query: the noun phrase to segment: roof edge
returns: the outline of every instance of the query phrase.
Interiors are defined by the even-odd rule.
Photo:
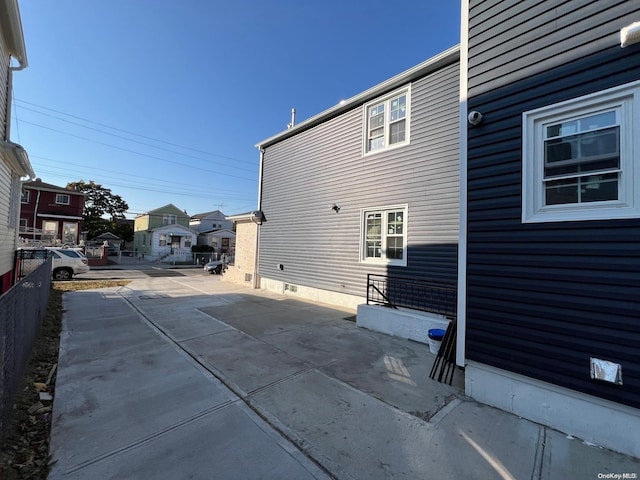
[[[0,7],[0,10],[6,11],[7,17],[0,19],[3,27],[7,32],[6,39],[9,44],[9,53],[19,61],[19,69],[23,69],[28,66],[26,50],[22,25],[21,17],[17,0],[0,0],[4,8]]]
[[[257,143],[255,147],[262,149],[309,129],[325,121],[392,90],[416,79],[438,70],[450,64],[459,59],[460,51],[460,45],[456,45],[401,73],[326,110],[298,124],[291,128]]]
[[[22,177],[27,176],[32,179],[35,177],[35,173],[32,167],[26,150],[20,145],[9,141],[0,142],[0,152],[4,158],[8,161],[14,170]]]

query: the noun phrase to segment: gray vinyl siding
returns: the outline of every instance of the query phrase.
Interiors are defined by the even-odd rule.
[[[628,0],[529,0],[523,1],[501,0],[489,0],[481,1],[471,0],[469,15],[469,95],[473,96],[525,78],[536,73],[555,67],[620,43],[619,29],[640,20],[638,13],[639,2]]]
[[[481,126],[468,129],[468,178],[466,358],[634,407],[640,407],[640,359],[637,354],[640,339],[640,219],[559,222],[523,224],[521,220],[522,130],[522,112],[606,89],[640,79],[640,44],[621,49],[617,39],[604,48],[596,41],[588,53],[548,69],[542,63],[531,73],[517,81],[504,82],[497,67],[494,88],[469,96],[468,109],[482,112],[486,119]],[[619,386],[591,381],[589,375],[589,357],[604,359],[622,364],[624,385]],[[602,14],[605,24],[619,2],[596,2],[608,11]],[[635,5],[635,19],[640,21],[640,3],[628,1],[627,12]],[[559,25],[572,24],[573,17],[567,17]],[[469,63],[479,69],[477,59],[472,57]],[[589,20],[600,25],[600,16]]]
[[[263,166],[262,207],[266,220],[260,231],[259,273],[261,277],[338,292],[362,296],[366,294],[366,273],[393,273],[410,276],[419,276],[442,281],[455,281],[459,200],[459,154],[458,111],[459,65],[457,61],[411,84],[411,100],[410,145],[363,156],[363,136],[364,106],[360,105],[338,116],[268,147],[265,152]],[[360,263],[361,209],[408,204],[408,267],[390,267]],[[341,207],[338,214],[328,207],[334,203]],[[283,271],[276,268],[277,264],[283,264]]]

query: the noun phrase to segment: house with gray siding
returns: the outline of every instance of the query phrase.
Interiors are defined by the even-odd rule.
[[[425,278],[435,282],[455,284],[457,272],[457,246],[459,215],[459,47],[454,47],[257,145],[261,152],[260,175],[257,279],[263,288],[355,309],[366,301],[368,274]]]
[[[461,217],[458,302],[458,363],[465,366],[466,393],[476,399],[597,444],[640,457],[640,259],[640,45],[624,32],[638,33],[640,26],[627,28],[640,20],[640,3],[625,0],[504,2],[496,0],[464,0],[461,53]]]

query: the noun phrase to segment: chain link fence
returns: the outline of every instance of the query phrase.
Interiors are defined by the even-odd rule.
[[[21,258],[21,252],[35,252],[36,250],[17,251],[16,260],[16,271],[20,280],[0,297],[0,446],[4,443],[13,404],[43,319],[47,310],[51,281],[51,258],[45,255],[29,253],[24,256],[32,258]]]

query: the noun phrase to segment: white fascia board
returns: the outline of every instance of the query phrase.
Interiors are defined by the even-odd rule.
[[[43,213],[39,213],[38,212],[37,217],[46,218],[62,219],[77,220],[83,220],[82,216],[60,215],[51,214]]]
[[[31,178],[35,178],[35,174],[30,163],[26,150],[21,145],[8,141],[4,142],[0,142],[0,153],[16,173],[22,177],[27,176]]]
[[[0,12],[5,12],[7,15],[0,15],[0,23],[8,48],[8,53],[14,57],[18,61],[19,65],[18,69],[22,69],[26,68],[28,64],[21,19],[17,0],[0,0],[2,4],[0,8]]]

